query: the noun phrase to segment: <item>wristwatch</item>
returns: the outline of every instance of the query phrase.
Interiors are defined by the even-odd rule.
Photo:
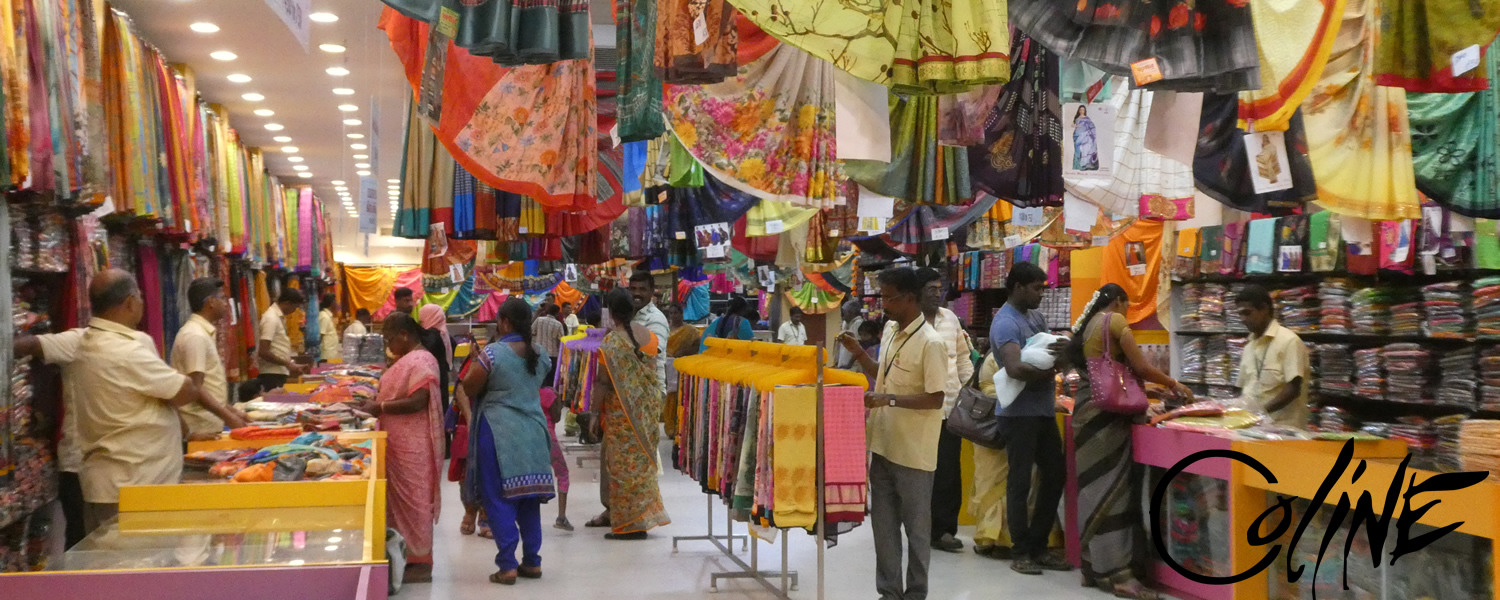
[[[895,395],[891,395],[888,402],[888,406],[891,407],[896,407],[897,400]]]

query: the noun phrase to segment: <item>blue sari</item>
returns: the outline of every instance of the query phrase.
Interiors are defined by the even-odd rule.
[[[1086,116],[1076,121],[1073,133],[1073,141],[1075,148],[1073,159],[1073,170],[1099,170],[1097,139],[1097,134],[1095,126],[1092,120]]]

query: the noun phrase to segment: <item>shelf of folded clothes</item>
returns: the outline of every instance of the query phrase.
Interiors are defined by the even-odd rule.
[[[259,464],[291,462],[293,458],[305,461],[297,481],[332,479],[367,479],[370,472],[380,479],[385,479],[384,463],[387,433],[380,431],[350,431],[346,432],[302,432],[290,437],[260,437],[248,439],[237,439],[226,434],[217,440],[188,442],[188,451],[184,458],[184,481],[236,481],[235,477],[240,476],[239,482],[256,481],[283,481],[298,471],[294,465],[282,469],[282,479],[277,479],[274,471],[269,474],[260,472],[241,474],[242,469]]]

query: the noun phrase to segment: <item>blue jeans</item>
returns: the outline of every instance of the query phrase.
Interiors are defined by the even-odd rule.
[[[501,476],[492,434],[486,420],[482,418],[477,418],[478,433],[477,448],[471,448],[469,459],[478,461],[482,500],[488,521],[498,549],[495,563],[501,571],[516,570],[520,564],[530,567],[541,567],[540,549],[542,541],[542,531],[540,511],[542,499],[533,498],[512,500],[502,497]],[[518,544],[522,547],[523,559],[519,564],[515,558]]]

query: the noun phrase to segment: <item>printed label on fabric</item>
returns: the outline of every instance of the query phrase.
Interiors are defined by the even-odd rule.
[[[944,227],[938,227],[931,230],[931,238],[934,240],[946,240],[950,237],[948,228]]]
[[[765,222],[765,230],[767,234],[775,234],[782,233],[784,230],[783,222],[780,220],[773,220]]]
[[[693,25],[694,45],[702,45],[708,40],[709,34],[705,16],[701,13],[694,21]]]
[[[457,264],[450,265],[449,274],[450,278],[453,283],[457,284],[462,282],[464,278],[462,265]]]
[[[1004,245],[1006,249],[1011,249],[1020,245],[1021,241],[1021,235],[1009,235],[1004,238]]]
[[[1143,264],[1136,264],[1127,266],[1128,275],[1133,276],[1142,276],[1146,274],[1147,265]]]
[[[1041,207],[1032,207],[1030,208],[1013,208],[1011,221],[1013,225],[1024,227],[1032,227],[1044,225],[1044,209]]]
[[[840,237],[841,231],[838,229],[833,229],[829,231],[829,236],[835,238]]]
[[[677,231],[673,234],[676,240],[687,240],[686,232],[682,231]]]
[[[518,227],[518,233],[521,234],[525,234],[529,233],[529,228],[524,226],[520,226],[522,227]]]
[[[883,233],[886,228],[886,217],[861,217],[859,223],[860,231],[864,233],[876,234]]]
[[[1473,45],[1453,54],[1451,58],[1451,65],[1454,78],[1462,75],[1478,67],[1480,63],[1481,53],[1481,49],[1479,45]]]
[[[1108,246],[1110,237],[1106,236],[1101,236],[1097,235],[1092,237],[1091,245],[1097,247]]]
[[[1157,59],[1153,57],[1131,64],[1131,69],[1135,84],[1141,86],[1158,81],[1163,79]]]
[[[1248,161],[1251,167],[1250,172],[1255,193],[1260,194],[1293,188],[1293,184],[1283,131],[1261,131],[1245,134],[1244,143]]]

